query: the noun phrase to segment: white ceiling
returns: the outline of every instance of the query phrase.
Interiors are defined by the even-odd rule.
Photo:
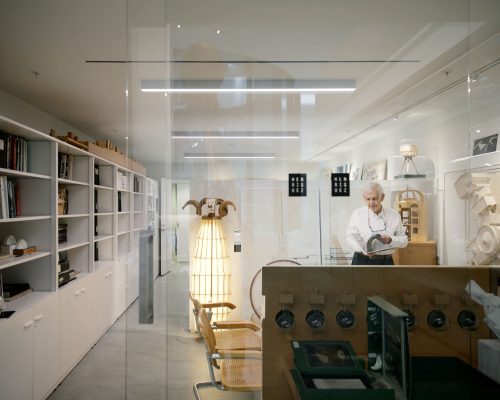
[[[124,149],[126,135],[133,156],[145,162],[181,159],[185,152],[216,153],[274,153],[282,160],[322,160],[332,158],[336,152],[349,150],[348,139],[377,126],[379,136],[391,131],[379,123],[423,98],[500,56],[500,49],[490,46],[479,57],[459,59],[469,48],[473,48],[499,33],[500,0],[419,0],[315,0],[311,1],[283,0],[264,1],[222,0],[203,1],[193,0],[52,0],[36,1],[1,0],[0,5],[0,87],[92,137],[109,139]],[[144,79],[222,79],[230,74],[262,79],[356,79],[358,89],[353,93],[321,94],[311,96],[271,94],[225,95],[210,94],[170,95],[141,93],[140,82]],[[300,140],[171,140],[172,131],[238,132],[299,131]]]

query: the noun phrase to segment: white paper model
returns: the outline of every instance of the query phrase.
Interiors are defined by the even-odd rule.
[[[500,297],[495,295],[491,293],[486,293],[474,280],[470,280],[465,289],[466,292],[471,295],[472,300],[483,306],[485,314],[485,321],[488,326],[493,333],[500,339]]]
[[[500,215],[496,213],[497,202],[491,191],[491,175],[484,173],[468,173],[461,176],[454,184],[457,195],[462,199],[468,199],[470,202],[470,211],[479,216],[479,228],[475,239],[470,242],[468,247],[472,252],[471,262],[476,265],[488,265],[500,255]]]

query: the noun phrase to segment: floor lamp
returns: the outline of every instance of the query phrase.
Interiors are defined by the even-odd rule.
[[[222,217],[228,215],[228,205],[232,206],[235,211],[235,206],[232,202],[211,198],[205,198],[200,201],[190,200],[184,205],[183,209],[188,205],[193,205],[196,209],[196,214],[201,216],[201,224],[198,233],[191,269],[191,292],[194,298],[198,299],[203,304],[228,302],[231,293],[230,288],[231,271],[225,237],[221,222]],[[212,322],[226,320],[230,310],[226,307],[212,308]],[[205,204],[209,213],[202,216],[202,209]]]

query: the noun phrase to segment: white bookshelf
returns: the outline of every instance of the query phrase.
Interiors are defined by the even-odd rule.
[[[61,141],[35,129],[0,116],[0,131],[27,139],[27,171],[0,168],[0,175],[16,182],[19,197],[17,217],[0,218],[0,241],[9,235],[26,240],[29,246],[36,246],[36,252],[25,256],[0,258],[0,272],[4,283],[28,282],[33,292],[7,304],[7,310],[16,311],[10,319],[0,319],[0,344],[15,340],[14,333],[25,316],[33,319],[33,313],[50,314],[53,325],[51,334],[38,340],[42,343],[50,343],[52,359],[46,359],[46,365],[58,378],[45,383],[47,388],[54,389],[114,321],[138,295],[138,234],[146,225],[146,177]],[[77,272],[76,279],[58,288],[58,252],[67,251],[70,267]],[[58,206],[59,188],[67,191],[67,214],[60,213]],[[0,372],[0,387],[10,393],[16,393],[18,384],[3,378]],[[61,175],[60,161],[62,156],[71,164],[66,174]],[[59,224],[66,226],[66,242],[59,243]],[[48,395],[49,391],[41,397],[33,391],[33,399],[38,400]],[[100,177],[97,183],[95,179],[96,168]],[[121,196],[121,208],[118,207],[118,196]],[[10,371],[21,376],[22,371]],[[33,348],[27,343],[23,348]]]

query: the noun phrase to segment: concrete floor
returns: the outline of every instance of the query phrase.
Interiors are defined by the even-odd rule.
[[[178,264],[173,266],[171,272],[155,280],[154,297],[154,323],[150,325],[138,325],[138,306],[137,301],[126,311],[72,371],[48,398],[48,400],[114,400],[122,399],[145,400],[161,399],[178,400],[195,399],[191,386],[196,382],[209,380],[208,368],[206,364],[204,345],[196,340],[197,336],[187,331],[190,308],[188,298],[189,278],[187,264]],[[201,391],[202,400],[221,399],[259,399],[261,394],[247,393],[223,392],[213,388],[206,388]]]

